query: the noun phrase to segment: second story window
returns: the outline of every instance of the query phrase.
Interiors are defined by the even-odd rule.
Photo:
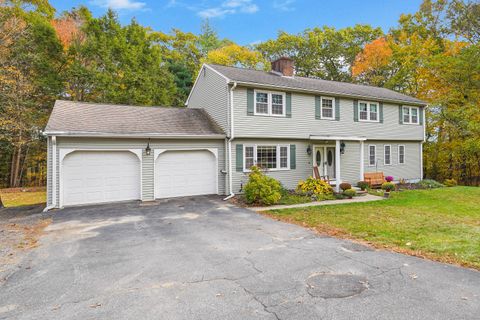
[[[321,118],[324,119],[334,119],[334,102],[333,98],[329,98],[323,97],[321,99]]]
[[[283,93],[279,93],[263,91],[255,91],[255,115],[259,115],[280,116],[280,117],[285,116],[285,96]]]
[[[379,121],[378,112],[378,103],[368,102],[361,101],[363,102],[359,102],[359,117],[358,117],[360,121],[371,122],[377,122]]]
[[[403,107],[403,123],[410,124],[419,124],[419,108],[417,107]]]

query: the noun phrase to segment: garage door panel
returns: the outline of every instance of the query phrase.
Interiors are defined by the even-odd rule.
[[[136,155],[130,152],[124,151],[76,151],[66,156],[63,162],[63,185],[64,205],[70,205],[96,203],[130,200],[140,199],[140,162]]]
[[[156,161],[155,168],[156,181],[155,192],[156,198],[210,194],[215,194],[217,191],[217,162],[215,156],[210,152],[206,150],[193,150],[191,151],[168,151],[160,155]]]

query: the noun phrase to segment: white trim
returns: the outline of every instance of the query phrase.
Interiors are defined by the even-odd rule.
[[[291,170],[290,155],[290,144],[271,144],[265,143],[267,144],[243,144],[243,156],[242,160],[243,164],[243,173],[251,172],[252,171],[246,168],[246,147],[253,147],[253,165],[257,165],[258,160],[257,157],[257,146],[264,147],[276,147],[276,160],[277,168],[270,168],[264,169],[268,172],[282,171],[286,171]],[[287,147],[287,168],[280,168],[280,147]]]
[[[398,145],[397,149],[398,155],[398,165],[404,165],[406,162],[406,145]],[[404,152],[403,153],[403,160],[405,161],[401,162],[400,161],[400,147],[403,147]]]
[[[63,208],[64,197],[63,192],[63,180],[62,176],[63,166],[63,161],[66,156],[71,153],[78,151],[90,151],[94,152],[103,151],[109,152],[110,151],[116,152],[121,151],[125,152],[126,151],[130,152],[134,154],[139,158],[140,174],[140,198],[139,200],[143,201],[143,162],[142,155],[143,149],[107,149],[103,148],[99,149],[93,148],[60,148],[59,161],[59,189],[60,191],[59,208]],[[113,203],[111,202],[101,202],[104,203]],[[90,205],[95,203],[87,203]],[[116,202],[121,202],[119,201],[113,201]]]
[[[60,206],[57,202],[57,187],[58,189],[57,180],[57,147],[56,136],[52,136],[52,206],[55,207]],[[61,179],[61,176],[58,177],[58,183]]]
[[[63,136],[86,137],[111,138],[142,138],[175,139],[224,139],[226,134],[188,135],[173,135],[157,133],[112,133],[84,132],[80,131],[76,132],[62,131],[46,131],[42,134],[49,136]]]
[[[211,70],[218,75],[225,79],[227,85],[230,81],[231,80],[219,72],[208,65],[204,63],[201,67],[197,76],[190,92],[185,103],[186,106],[188,106],[189,101],[192,94],[196,86],[201,74],[204,67],[205,67]]]
[[[157,171],[157,165],[156,163],[160,155],[167,152],[184,151],[208,151],[213,154],[215,158],[216,178],[215,183],[216,181],[216,194],[219,194],[219,165],[218,148],[172,148],[168,149],[154,149],[154,155],[153,164],[154,168],[153,172],[154,178],[153,193],[154,199],[163,199],[157,195],[157,191],[157,187],[156,189],[158,183],[156,171]]]
[[[286,93],[284,92],[274,91],[260,90],[254,89],[254,115],[257,116],[261,116],[278,117],[282,118],[286,117]],[[263,93],[267,94],[267,113],[258,113],[257,110],[257,93]],[[282,97],[282,114],[273,114],[272,109],[273,111],[273,103],[272,94],[279,95],[283,96]]]
[[[311,93],[330,96],[330,95],[349,98],[356,99],[375,99],[379,101],[390,103],[402,104],[406,104],[418,106],[424,106],[427,104],[420,102],[416,103],[416,102],[401,100],[381,98],[377,97],[358,95],[347,94],[338,92],[324,91],[304,89],[296,87],[271,85],[253,82],[245,81],[236,81],[238,84],[250,87],[261,87],[269,89],[278,90],[283,90],[300,92]]]
[[[383,155],[384,159],[384,164],[385,166],[389,166],[392,165],[392,146],[390,145],[384,145]],[[390,153],[389,155],[390,163],[387,164],[386,161],[386,147],[389,147]]]
[[[336,192],[340,192],[341,176],[341,171],[340,164],[341,166],[340,156],[341,158],[340,149],[340,140],[336,140],[335,149],[335,173],[336,187],[335,185]]]
[[[360,173],[360,177],[359,181],[363,181],[364,179],[364,141],[360,141]]]
[[[320,119],[325,120],[335,120],[336,112],[335,101],[336,103],[336,98],[334,97],[321,96],[320,99]],[[332,117],[324,117],[323,114],[323,99],[327,99],[332,101]]]
[[[349,141],[347,140],[354,141],[365,141],[368,139],[363,137],[347,136],[343,137],[341,136],[332,136],[324,135],[326,136],[320,135],[312,135],[308,138],[311,140],[344,140]]]
[[[379,102],[371,101],[362,100],[358,101],[358,118],[359,122],[366,122],[379,123],[380,121],[380,104]],[[361,102],[362,103],[367,105],[367,119],[361,119],[360,114],[361,111],[360,106]],[[376,106],[376,110],[377,120],[371,120],[371,104],[375,104]]]
[[[420,143],[420,180],[424,179],[423,178],[423,143]],[[405,152],[406,154],[406,151]]]
[[[376,166],[376,159],[377,155],[376,148],[377,150],[376,145],[369,144],[368,147],[368,165],[369,167],[373,167]],[[374,153],[375,151],[374,158],[374,164],[371,164],[370,159],[371,154],[370,153],[370,147],[374,146],[372,147],[374,147]]]

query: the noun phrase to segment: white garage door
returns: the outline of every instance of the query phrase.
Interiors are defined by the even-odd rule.
[[[159,155],[155,165],[156,177],[155,198],[161,198],[198,195],[217,194],[217,166],[214,154],[206,150],[199,150],[197,151],[167,151]]]
[[[125,151],[76,151],[67,155],[63,161],[62,173],[63,179],[63,205],[75,205],[140,199],[140,162],[137,156],[131,152]]]

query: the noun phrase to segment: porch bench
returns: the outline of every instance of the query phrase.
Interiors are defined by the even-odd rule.
[[[370,173],[364,173],[364,181],[366,181],[372,187],[378,187],[382,185],[385,181],[384,173],[382,172],[374,172]]]

